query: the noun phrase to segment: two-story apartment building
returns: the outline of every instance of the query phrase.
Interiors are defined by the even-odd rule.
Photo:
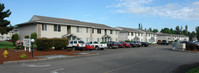
[[[130,28],[122,27],[117,27],[115,28],[120,30],[119,39],[119,41],[123,41],[127,40],[134,41],[144,41],[144,32],[139,30]]]
[[[138,41],[145,42],[156,43],[157,36],[156,33],[151,32],[149,31],[136,29],[124,27],[115,27],[120,30],[119,39],[119,41],[123,41],[127,40],[134,41]]]
[[[79,21],[77,20],[65,19],[42,16],[39,16],[35,15],[27,22],[20,24],[17,25],[18,27],[20,39],[23,39],[25,35],[29,35],[34,32],[36,32],[38,38],[67,38],[71,40],[76,40],[74,39],[81,40],[82,40],[86,42],[93,41],[103,42],[110,41],[118,41],[119,30],[116,29],[106,25],[102,24],[86,22]]]
[[[160,33],[157,33],[157,40],[162,40],[173,41],[177,40],[182,41],[189,41],[189,37],[184,35],[170,34],[162,33],[158,32]]]
[[[11,39],[13,34],[18,33],[18,30],[16,29],[11,30],[13,31],[7,32],[9,33],[2,35],[1,33],[0,36],[0,41],[12,40]]]

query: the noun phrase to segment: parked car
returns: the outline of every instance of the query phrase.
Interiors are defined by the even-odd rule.
[[[107,48],[107,44],[99,44],[98,42],[94,41],[90,42],[88,42],[92,45],[94,45],[95,49],[98,50],[105,50],[103,49]]]
[[[73,48],[73,50],[85,50],[85,45],[84,41],[78,40],[72,40],[70,41],[69,42],[69,46],[68,44],[67,48]]]
[[[168,45],[168,41],[166,40],[161,40],[163,41],[159,44],[164,45]]]
[[[141,42],[142,44],[142,46],[147,47],[150,45],[146,42]]]
[[[94,50],[95,49],[94,45],[89,44],[91,43],[86,43],[85,48],[85,50]]]
[[[137,47],[137,44],[133,42],[130,42],[131,47]]]
[[[126,42],[120,42],[122,43],[124,47],[128,48],[131,47],[130,43]]]
[[[118,48],[123,48],[124,46],[121,42],[117,42],[117,45],[120,47]]]
[[[138,41],[131,41],[133,42],[138,46],[136,47],[140,47],[142,44]]]
[[[157,44],[161,44],[161,42],[163,41],[159,40],[158,39]]]
[[[107,48],[113,49],[113,48],[117,49],[119,47],[117,43],[117,42],[110,41],[108,42],[107,43]]]
[[[195,42],[197,48],[199,51],[199,42]]]

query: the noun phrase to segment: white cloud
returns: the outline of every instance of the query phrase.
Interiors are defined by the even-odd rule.
[[[122,13],[142,14],[149,14],[157,16],[165,17],[169,17],[179,19],[184,19],[195,20],[199,20],[199,1],[195,2],[192,3],[192,4],[185,6],[183,6],[179,4],[173,4],[169,3],[165,5],[154,6],[150,6],[156,1],[150,0],[119,0],[119,4],[118,2],[114,7],[119,9],[115,11],[117,12]]]

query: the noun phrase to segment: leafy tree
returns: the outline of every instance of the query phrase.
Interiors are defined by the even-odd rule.
[[[148,31],[152,31],[152,28],[149,28]]]
[[[175,34],[175,31],[171,28],[170,27],[170,32],[171,34]]]
[[[154,33],[158,32],[158,29],[153,29],[153,32],[156,32]]]
[[[0,3],[0,34],[3,34],[1,35],[6,34],[14,28],[10,26],[8,28],[8,25],[10,25],[10,21],[6,20],[5,18],[9,17],[11,14],[10,10],[9,9],[4,11],[5,7],[3,6],[5,5]]]
[[[199,41],[199,26],[197,26],[195,30],[196,30],[196,36]]]
[[[170,30],[168,29],[170,28],[165,28],[160,31],[163,33],[171,34]]]

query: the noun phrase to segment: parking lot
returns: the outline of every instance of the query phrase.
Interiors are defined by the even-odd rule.
[[[199,58],[198,57],[199,53],[187,52],[173,51],[169,50],[171,49],[171,45],[167,46],[163,45],[153,45],[148,47],[130,48],[109,49],[107,49],[100,51],[86,51],[84,52],[95,53],[99,53],[99,55],[93,56],[76,57],[61,59],[53,60],[41,61],[33,62],[29,62],[17,64],[6,64],[0,65],[0,73],[33,73],[37,72],[38,73],[179,73],[180,71],[175,69],[177,69],[181,66],[188,64],[193,64],[198,62]],[[182,69],[181,72],[182,73],[182,71],[186,71],[186,69]]]

